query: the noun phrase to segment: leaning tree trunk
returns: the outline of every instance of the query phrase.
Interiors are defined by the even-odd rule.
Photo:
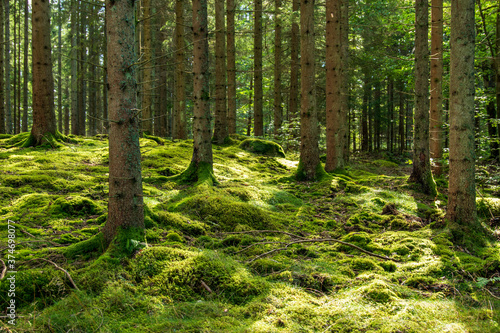
[[[108,86],[108,102],[110,126],[109,131],[109,188],[108,219],[103,231],[106,243],[110,244],[115,237],[121,233],[125,233],[127,237],[139,240],[143,239],[144,219],[144,214],[141,169],[141,156],[139,142],[140,129],[141,125],[136,100],[137,96],[136,65],[136,53],[134,48],[135,34],[135,26],[134,3],[128,0],[106,0],[107,58]]]
[[[215,55],[216,59],[215,86],[216,91],[215,94],[215,111],[214,138],[214,142],[218,144],[223,144],[228,136],[228,122],[227,115],[226,92],[226,65],[225,32],[224,9],[224,0],[216,0],[215,3],[216,37]]]
[[[456,0],[451,2],[451,47],[450,70],[450,105],[449,180],[449,192],[447,217],[452,224],[462,226],[466,228],[470,227],[475,228],[477,224],[477,219],[475,193],[475,157],[474,122],[474,71],[475,13],[474,0]]]
[[[432,176],[429,152],[429,61],[428,38],[428,0],[417,0],[415,3],[416,11],[415,30],[416,28],[415,39],[415,116],[413,162],[413,170],[408,181],[419,184],[424,193],[434,196],[437,194],[436,185]]]
[[[263,125],[263,87],[262,68],[263,64],[262,55],[262,0],[255,0],[254,17],[254,136],[264,136]]]
[[[299,164],[296,175],[297,179],[302,180],[317,180],[322,177],[324,171],[320,163],[318,141],[319,137],[315,89],[315,51],[314,14],[314,0],[301,0],[300,16],[301,26],[301,92],[301,128],[300,133],[301,137],[300,154]]]
[[[33,89],[33,125],[31,130],[31,134],[25,144],[27,146],[36,146],[59,138],[60,134],[58,133],[54,108],[54,83],[52,70],[51,41],[50,12],[50,6],[49,1],[41,0],[34,0],[32,4],[33,17],[32,22],[32,71],[33,79],[32,83]]]
[[[442,165],[444,138],[443,127],[442,83],[443,69],[443,0],[432,0],[431,21],[432,21],[431,30],[431,77],[430,84],[431,88],[430,111],[430,154],[433,160],[433,173],[437,176],[442,174]]]

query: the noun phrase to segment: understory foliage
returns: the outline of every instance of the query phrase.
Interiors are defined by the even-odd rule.
[[[294,157],[284,157],[273,143],[257,142],[259,146],[271,146],[275,157],[255,148],[249,150],[245,137],[233,137],[222,146],[214,146],[214,172],[217,182],[212,186],[202,182],[195,186],[185,183],[180,175],[190,163],[192,144],[190,140],[169,141],[149,136],[141,139],[145,214],[144,243],[137,240],[143,236],[130,231],[119,240],[126,253],[104,249],[101,229],[107,221],[108,167],[107,139],[103,136],[91,138],[72,137],[72,141],[53,148],[20,148],[15,145],[27,135],[0,138],[0,248],[4,259],[7,252],[7,220],[16,221],[17,262],[16,297],[18,316],[15,332],[206,332],[498,332],[500,328],[500,252],[498,216],[500,212],[500,183],[493,167],[479,167],[478,178],[481,194],[478,198],[479,215],[487,236],[472,237],[467,244],[456,245],[443,217],[447,198],[441,194],[435,200],[419,193],[405,182],[412,167],[404,160],[382,155],[375,156],[355,155],[345,172],[328,174],[317,182],[297,182],[293,176],[299,162]],[[391,260],[379,259],[339,242],[302,242],[317,238],[339,240]],[[39,258],[50,260],[68,271],[80,291],[74,290],[63,272]],[[0,283],[0,303],[6,305],[8,284],[4,278]],[[439,192],[445,193],[447,178],[437,178]]]

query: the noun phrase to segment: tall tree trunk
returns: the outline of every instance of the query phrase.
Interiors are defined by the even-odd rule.
[[[33,88],[33,124],[30,137],[25,145],[27,146],[32,145],[36,146],[59,137],[54,109],[54,83],[52,70],[51,41],[50,10],[50,5],[48,1],[42,0],[33,0],[32,4],[33,8],[32,31],[32,66],[33,80],[32,84]]]
[[[152,82],[153,78],[152,73],[153,73],[152,42],[152,31],[151,27],[152,21],[151,12],[151,0],[142,0],[143,8],[143,50],[144,60],[143,71],[142,94],[142,128],[144,133],[152,135],[153,133],[153,125],[152,98],[153,86]]]
[[[28,53],[29,45],[29,19],[28,21],[29,14],[28,1],[26,0],[24,3],[24,38],[23,71],[23,112],[22,131],[27,133],[28,129],[28,89],[29,71],[28,66],[29,68],[29,57]]]
[[[87,39],[87,16],[86,18],[87,4],[84,2],[80,2],[80,22],[78,38],[79,52],[79,65],[78,78],[79,92],[78,96],[79,114],[79,135],[86,136],[86,109],[87,91],[86,87],[87,83],[85,79],[87,66],[86,67]]]
[[[103,133],[107,133],[109,128],[108,115],[108,91],[107,87],[108,83],[107,64],[107,39],[108,41],[107,34],[107,24],[105,20],[103,29],[104,31],[104,37],[103,60],[103,65],[104,69],[102,72],[102,94],[103,112],[102,116],[103,122]]]
[[[18,109],[17,97],[18,93],[18,65],[17,56],[19,44],[17,40],[18,36],[17,32],[18,18],[18,12],[15,4],[20,5],[17,3],[15,3],[13,9],[13,28],[12,30],[13,34],[12,38],[13,38],[13,94],[13,103],[12,107],[13,117],[13,124],[14,128],[13,133],[18,135],[20,122],[18,115],[19,114]]]
[[[11,96],[10,63],[10,0],[3,0],[5,5],[5,103],[6,125],[6,132],[11,135],[13,132],[12,111],[11,106]]]
[[[349,75],[348,71],[349,65],[349,0],[341,0],[341,25],[340,29],[341,37],[341,61],[342,65],[341,80],[341,95],[340,93],[343,121],[343,129],[340,133],[342,139],[344,164],[349,161],[349,107]]]
[[[5,100],[4,91],[5,86],[4,81],[4,44],[3,46],[4,38],[4,28],[5,24],[4,23],[5,19],[4,12],[4,1],[0,0],[0,41],[3,45],[0,45],[0,134],[6,134],[5,117],[6,119],[4,100]]]
[[[250,80],[249,94],[248,103],[247,125],[247,136],[249,136],[251,135],[252,115],[252,105],[253,99],[252,95],[253,89],[253,76]]]
[[[368,104],[371,87],[370,87],[368,74],[365,71],[364,76],[363,91],[362,104],[361,127],[361,151],[367,152],[369,148],[369,140],[368,136],[369,132],[368,125]]]
[[[89,48],[89,61],[90,65],[88,70],[89,72],[89,79],[90,77],[88,88],[89,86],[88,103],[89,107],[88,114],[88,124],[89,122],[88,131],[89,135],[93,136],[97,134],[97,120],[98,116],[97,111],[97,100],[96,73],[96,65],[98,61],[98,52],[97,48],[98,44],[96,36],[96,24],[94,19],[97,15],[94,6],[90,6],[90,12],[93,14],[89,23],[89,39],[90,43]]]
[[[133,238],[140,241],[143,237],[144,221],[144,214],[141,169],[141,156],[139,144],[140,120],[136,111],[137,105],[136,101],[137,83],[135,73],[137,67],[133,65],[136,61],[136,55],[134,47],[135,22],[134,9],[134,2],[127,0],[106,0],[107,44],[108,99],[110,123],[109,136],[109,186],[108,219],[103,231],[106,243],[110,244],[119,233],[125,233],[127,238]]]
[[[394,88],[393,79],[390,77],[388,77],[387,93],[388,95],[388,118],[387,141],[387,150],[391,152],[393,151],[394,125]]]
[[[176,47],[175,92],[174,116],[172,129],[173,133],[173,139],[187,139],[186,120],[185,95],[184,58],[185,51],[184,32],[184,1],[180,0],[176,0],[176,16],[175,39]]]
[[[429,146],[429,60],[428,37],[428,0],[416,0],[415,41],[415,115],[413,162],[413,170],[408,181],[419,184],[424,193],[434,196],[437,194],[436,185],[433,178],[430,165]]]
[[[263,65],[262,56],[262,0],[254,0],[255,7],[254,10],[254,136],[264,136],[263,123],[263,92],[262,63]]]
[[[341,12],[342,0],[327,0],[326,3],[326,143],[327,147],[325,171],[330,171],[343,168],[345,163],[344,158],[344,135],[347,118],[345,116],[343,107],[342,90],[343,84],[342,80],[343,74],[342,51],[341,18],[342,14]]]
[[[228,123],[227,116],[226,93],[226,66],[225,31],[224,8],[224,0],[216,0],[215,3],[216,37],[215,55],[216,59],[216,71],[215,75],[216,85],[215,100],[216,98],[215,109],[214,140],[216,144],[223,144],[228,136]]]
[[[281,127],[283,116],[281,93],[281,65],[282,49],[281,32],[282,28],[281,17],[281,0],[275,0],[275,47],[274,62],[275,60],[274,69],[274,134],[277,135]]]
[[[451,2],[451,41],[450,76],[450,144],[449,151],[450,155],[449,176],[449,184],[448,189],[449,193],[447,217],[452,224],[459,224],[467,228],[477,228],[477,215],[476,210],[474,128],[471,124],[474,124],[474,73],[475,11],[474,0],[457,0]],[[463,234],[464,239],[467,234]]]
[[[228,112],[228,130],[229,134],[234,134],[237,132],[236,95],[236,64],[235,31],[235,0],[227,0],[227,94],[228,102],[227,100]]]
[[[158,81],[157,88],[158,106],[155,112],[158,111],[159,119],[156,120],[160,122],[160,129],[159,133],[154,134],[161,137],[166,137],[168,133],[167,129],[168,109],[167,75],[167,68],[163,62],[160,62],[157,72]],[[166,32],[162,31],[161,28],[165,22],[165,16],[160,12],[159,24],[157,24],[157,36],[156,40],[158,40],[157,50],[158,56],[165,56],[166,54],[163,49],[163,45],[166,39]]]
[[[319,136],[316,104],[315,77],[315,41],[314,18],[314,0],[301,0],[300,16],[301,26],[301,95],[301,128],[300,133],[301,137],[300,154],[299,164],[296,175],[298,179],[307,180],[317,180],[322,177],[323,169],[320,162],[318,142]]]
[[[431,91],[430,96],[430,155],[433,160],[432,169],[434,175],[438,176],[442,174],[442,165],[444,137],[443,132],[443,117],[442,90],[443,64],[443,0],[432,0],[431,21],[431,72],[430,87]]]
[[[495,47],[496,51],[495,64],[496,86],[496,119],[499,120],[500,118],[500,11],[497,11],[496,20],[496,40]],[[500,132],[499,125],[497,125],[496,130],[496,136],[492,139],[496,140],[491,152],[491,157],[495,159],[500,160]]]
[[[70,58],[71,60],[70,64],[71,78],[71,133],[74,135],[79,135],[79,120],[78,97],[78,88],[77,67],[78,65],[77,60],[78,56],[77,43],[77,37],[78,33],[77,29],[78,25],[78,4],[77,0],[72,0],[71,17],[71,54]]]
[[[289,110],[290,118],[296,118],[298,115],[299,93],[299,66],[300,64],[298,54],[299,56],[299,46],[300,42],[298,16],[294,13],[298,13],[300,5],[300,0],[292,0],[292,11],[293,9],[292,18],[291,40],[290,47],[291,56],[290,75],[290,82],[289,105]]]
[[[375,151],[380,151],[381,149],[381,113],[381,82],[377,79],[374,84],[374,127],[375,143],[374,141],[375,147]]]
[[[399,84],[399,143],[400,141],[399,150],[400,154],[403,154],[405,147],[405,117],[406,113],[405,102],[404,89],[404,85],[403,81],[400,81]]]
[[[192,6],[193,14],[193,80],[193,99],[194,105],[193,116],[193,153],[191,163],[187,170],[182,174],[186,180],[197,182],[206,182],[211,185],[215,180],[213,172],[213,161],[210,124],[209,84],[208,47],[208,27],[207,0],[193,0]]]

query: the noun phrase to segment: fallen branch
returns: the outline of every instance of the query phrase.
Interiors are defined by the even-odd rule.
[[[213,292],[209,286],[202,280],[200,280],[201,284],[208,292],[213,293]]]
[[[249,231],[233,232],[219,233],[222,234],[242,234],[261,233],[278,233],[288,235],[288,236],[305,240],[305,237],[300,236],[286,232],[277,230],[253,230]]]
[[[5,276],[5,274],[7,270],[7,266],[6,266],[4,261],[1,258],[0,260],[3,266],[2,273],[0,275],[0,280],[2,280]]]
[[[22,229],[23,228],[19,228],[20,231],[36,239],[38,240],[36,241],[42,241],[47,242],[57,247],[61,247],[62,245],[58,243],[56,243],[50,240],[41,240],[36,238],[39,238],[33,235],[27,231]]]
[[[267,241],[269,242],[260,242],[254,243],[246,247],[241,250],[235,252],[232,254],[237,254],[245,251],[249,249],[254,246],[258,245],[275,244],[283,244],[287,242],[281,242],[275,241],[277,242],[271,241]]]
[[[482,288],[485,290],[493,297],[497,299],[500,299],[500,297],[497,296],[492,293],[489,289],[485,288]]]
[[[79,288],[76,285],[68,271],[64,269],[59,266],[54,262],[50,260],[42,258],[35,258],[30,260],[27,262],[34,260],[41,260],[50,263],[57,269],[65,273],[66,276],[70,281],[74,289],[78,290],[79,292]]]
[[[247,261],[247,263],[253,262],[258,259],[278,251],[286,250],[290,246],[294,244],[303,243],[331,242],[336,242],[356,249],[362,252],[371,256],[386,260],[390,260],[396,262],[400,262],[399,260],[379,255],[363,249],[353,244],[341,241],[337,239],[329,238],[325,238],[323,239],[306,239],[295,241],[289,243],[284,247],[271,250],[260,255],[252,259]]]

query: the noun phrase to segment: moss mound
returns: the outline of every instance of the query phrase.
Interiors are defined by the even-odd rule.
[[[277,157],[286,157],[283,148],[278,144],[274,142],[266,140],[258,139],[247,139],[240,143],[239,148],[243,149],[250,152],[263,155]]]
[[[58,198],[51,207],[51,213],[56,214],[68,216],[79,216],[98,215],[102,214],[103,210],[100,206],[93,201],[87,198],[78,196],[72,196],[70,197],[62,198]]]

